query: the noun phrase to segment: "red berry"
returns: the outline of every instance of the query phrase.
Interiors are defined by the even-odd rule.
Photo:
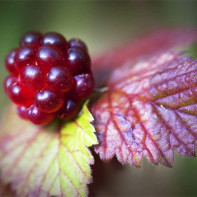
[[[45,34],[43,39],[42,44],[49,44],[57,47],[63,51],[64,52],[68,51],[67,50],[67,44],[68,46],[66,39],[61,34],[53,32],[50,32]]]
[[[7,94],[7,92],[8,88],[12,85],[17,82],[17,79],[15,77],[9,76],[5,78],[4,83],[4,89]]]
[[[72,88],[73,84],[73,78],[71,74],[68,70],[68,69],[60,67],[52,67],[47,76],[47,83],[50,88],[54,90],[58,90],[62,92],[67,92]]]
[[[35,91],[36,90],[38,90],[43,87],[44,81],[44,76],[41,70],[38,66],[32,65],[27,65],[21,73],[20,78],[21,76],[21,81],[24,85],[25,86],[29,88],[30,88]]]
[[[20,83],[17,82],[13,84],[7,89],[7,93],[9,97],[15,104],[19,105],[30,106],[28,105],[32,104],[33,100],[32,93],[20,84]]]
[[[6,69],[12,74],[10,75],[17,76],[18,76],[18,72],[15,64],[15,58],[17,50],[18,49],[13,49],[13,51],[12,49],[6,57],[5,62]]]
[[[24,47],[22,46],[29,46],[37,48],[40,47],[41,41],[43,37],[43,35],[41,33],[37,32],[30,32],[26,33],[22,38],[21,37],[20,46]]]
[[[47,90],[43,90],[36,93],[34,100],[34,102],[36,106],[41,111],[48,113],[50,113],[58,111],[62,106],[64,102],[64,99],[62,95],[51,91],[46,89]]]
[[[20,47],[11,51],[6,57],[5,62],[6,69],[10,72],[10,76],[6,77],[4,81],[4,89],[8,96],[17,106],[17,112],[20,117],[31,121],[36,124],[47,124],[57,116],[65,121],[76,117],[80,109],[80,100],[87,98],[91,93],[94,87],[94,80],[91,71],[91,63],[87,48],[84,42],[78,39],[72,39],[68,42],[62,35],[54,32],[47,33],[43,36],[40,32],[28,32],[20,39]]]
[[[17,114],[23,119],[27,120],[28,119],[27,114],[27,108],[24,106],[17,106]]]
[[[73,100],[69,99],[65,101],[64,104],[61,109],[57,112],[57,116],[61,119],[66,120],[74,118],[77,114],[79,110],[79,103]]]
[[[18,50],[16,54],[15,60],[17,69],[20,71],[27,65],[32,64],[36,63],[35,62],[35,51],[33,47],[30,47],[26,46],[24,47],[23,47],[19,49]]]
[[[44,72],[48,72],[50,69],[51,68],[55,66],[59,66],[64,64],[64,55],[62,51],[56,47],[51,45],[44,45],[38,50],[37,55],[37,62],[40,67]]]
[[[88,50],[86,45],[82,40],[78,39],[72,39],[70,40],[69,41],[69,46],[70,48],[74,47],[78,47],[87,52]]]
[[[68,50],[68,54],[67,65],[72,74],[72,75],[76,75],[89,72],[90,70],[90,58],[88,54],[80,48],[74,47],[75,48],[71,48]]]
[[[35,105],[31,105],[27,112],[27,116],[29,119],[30,120],[35,124],[41,125],[45,125],[49,123],[54,119],[55,115],[52,113],[45,113],[39,110]]]
[[[78,75],[74,77],[75,81],[75,88],[74,92],[77,97],[77,98],[82,99],[83,99],[89,96],[93,90],[94,88],[94,79],[91,73],[86,74]]]

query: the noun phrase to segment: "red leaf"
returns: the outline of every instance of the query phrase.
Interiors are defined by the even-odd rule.
[[[124,67],[117,69],[112,75],[108,84],[109,92],[103,95],[92,107],[92,112],[95,118],[95,124],[100,144],[95,147],[96,152],[100,154],[101,159],[109,161],[115,154],[119,161],[124,164],[128,163],[140,168],[143,156],[147,158],[152,163],[157,165],[159,162],[167,166],[172,166],[174,158],[174,150],[184,157],[189,156],[194,156],[197,143],[197,62],[189,57],[183,57],[181,53],[169,53],[161,53],[149,59],[148,58],[135,64],[131,63],[134,61],[127,61]]]
[[[177,48],[183,47],[189,45],[194,42],[197,38],[197,34],[196,30],[178,29],[167,29],[165,30],[160,30],[145,36],[142,36],[129,43],[128,44],[113,50],[110,50],[97,57],[93,59],[93,70],[96,80],[97,86],[101,86],[108,78],[110,74],[114,69],[114,68],[118,67],[128,61],[134,62],[140,59],[149,55],[153,55],[158,52],[166,50],[171,50]]]

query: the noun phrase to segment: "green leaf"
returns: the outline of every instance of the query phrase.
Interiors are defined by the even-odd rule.
[[[93,119],[85,104],[82,113],[80,116],[71,122],[64,123],[62,122],[55,122],[46,127],[40,127],[36,126],[31,123],[21,120],[15,113],[15,107],[12,106],[5,114],[0,127],[0,161],[1,181],[5,183],[10,183],[20,197],[25,196],[34,196],[38,197],[51,196],[86,196],[88,192],[87,186],[91,181],[91,172],[90,165],[94,163],[93,157],[87,147],[91,146],[97,143],[96,137],[94,134],[94,127],[90,124],[93,120]]]

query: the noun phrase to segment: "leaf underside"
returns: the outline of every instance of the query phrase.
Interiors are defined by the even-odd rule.
[[[83,113],[75,120],[71,122],[62,124],[63,123],[57,122],[53,123],[47,127],[41,127],[35,126],[31,123],[21,120],[15,113],[15,107],[12,106],[7,112],[0,127],[0,164],[1,180],[4,184],[11,183],[12,189],[16,191],[18,196],[22,197],[25,196],[35,197],[56,196],[86,196],[88,193],[87,186],[85,186],[91,182],[91,170],[89,165],[94,163],[94,160],[90,152],[87,147],[97,143],[96,137],[94,134],[94,128],[90,123],[93,119],[91,115],[86,107],[83,108]]]
[[[178,152],[182,157],[195,156],[195,150],[197,143],[197,63],[192,57],[183,57],[182,53],[165,52],[155,55],[154,57],[145,59],[135,64],[131,61],[127,61],[124,66],[114,71],[111,76],[108,84],[109,92],[105,93],[92,107],[91,110],[95,119],[95,126],[100,144],[95,146],[95,151],[99,154],[101,159],[108,161],[115,155],[122,164],[128,163],[137,167],[141,166],[143,157],[145,157],[152,163],[156,165],[160,163],[171,168],[174,160],[174,151]]]

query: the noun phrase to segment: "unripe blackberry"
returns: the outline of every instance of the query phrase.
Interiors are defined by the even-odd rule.
[[[4,81],[4,89],[8,96],[17,106],[17,113],[21,118],[32,121],[35,124],[47,124],[53,120],[56,116],[64,120],[69,120],[76,117],[80,109],[80,100],[85,99],[90,95],[94,87],[94,81],[91,70],[91,63],[87,47],[84,42],[78,39],[71,39],[68,43],[66,40],[60,33],[50,32],[44,35],[38,32],[29,32],[23,36],[20,41],[20,47],[12,50],[10,52],[6,57],[5,62],[5,66],[11,76],[6,77]]]

